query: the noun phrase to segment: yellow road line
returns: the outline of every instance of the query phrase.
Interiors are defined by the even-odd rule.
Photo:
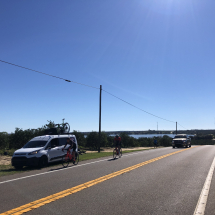
[[[19,207],[0,214],[1,215],[9,215],[7,214],[19,215],[27,212],[40,207],[44,205],[52,202],[65,197],[69,195],[73,194],[82,190],[90,187],[107,180],[113,178],[117,176],[125,173],[143,166],[161,159],[169,156],[185,151],[190,149],[182,149],[184,150],[177,151],[155,158],[132,166],[115,172],[109,174],[99,178],[90,181],[82,184],[63,191],[57,193],[35,201],[29,203]]]

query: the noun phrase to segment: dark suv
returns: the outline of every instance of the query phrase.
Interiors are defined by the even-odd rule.
[[[189,137],[185,134],[179,134],[175,136],[172,141],[172,146],[173,148],[178,147],[187,147],[185,148],[191,147],[191,141]]]

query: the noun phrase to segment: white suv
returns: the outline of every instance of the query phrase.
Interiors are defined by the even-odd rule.
[[[173,148],[178,147],[187,147],[185,148],[191,147],[191,142],[189,137],[185,134],[180,134],[176,135],[172,141],[172,146]]]
[[[38,166],[42,167],[49,163],[61,160],[66,151],[63,152],[62,149],[65,146],[67,137],[68,138],[72,138],[72,139],[76,144],[76,153],[78,150],[78,144],[75,135],[71,135],[70,134],[66,135],[51,135],[39,136],[32,139],[22,147],[22,148],[15,151],[12,157],[12,165],[16,168],[21,168],[24,166]]]

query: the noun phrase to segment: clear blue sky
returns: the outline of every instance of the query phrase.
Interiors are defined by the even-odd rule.
[[[110,0],[106,1],[96,0],[45,0],[41,1],[21,0],[0,0],[0,60],[6,61],[46,73],[99,88],[101,84],[103,89],[128,102],[146,111],[163,118],[180,123],[179,129],[215,129],[214,96],[215,64],[215,0]],[[16,127],[24,129],[41,127],[50,119],[56,123],[61,123],[64,117],[71,126],[71,130],[86,131],[99,131],[99,90],[68,82],[36,73],[0,62],[0,97],[1,101],[0,110],[0,131],[13,132]],[[159,119],[126,104],[103,91],[102,96],[102,130],[106,131],[119,130],[157,130],[157,124],[159,130],[175,130],[175,123]]]

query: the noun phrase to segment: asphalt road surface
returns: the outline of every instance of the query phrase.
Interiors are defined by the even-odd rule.
[[[68,168],[62,168],[61,165],[49,167],[39,170],[17,174],[0,178],[0,213],[5,214],[23,214],[24,212],[29,215],[38,214],[133,214],[173,215],[174,214],[193,215],[198,203],[202,206],[206,205],[205,210],[202,214],[209,215],[215,215],[215,173],[213,174],[210,186],[208,197],[204,203],[198,202],[210,169],[213,170],[212,165],[215,155],[215,146],[194,146],[188,149],[179,148],[173,149],[170,147],[125,154],[120,158],[114,160],[110,157],[81,162],[77,166],[72,165]]]

